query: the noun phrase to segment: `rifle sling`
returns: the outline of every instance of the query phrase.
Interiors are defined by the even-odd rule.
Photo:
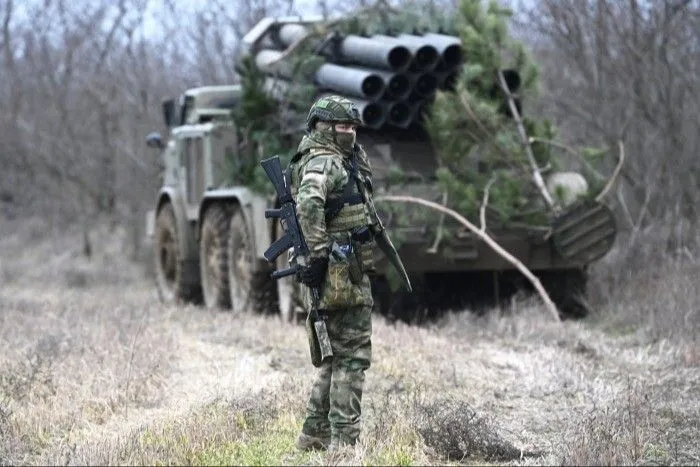
[[[355,153],[353,154],[348,172],[348,180],[343,189],[343,193],[340,197],[328,200],[326,202],[324,210],[326,223],[330,222],[338,216],[345,205],[355,205],[364,203],[364,198],[359,185],[361,183],[358,176],[358,172]]]

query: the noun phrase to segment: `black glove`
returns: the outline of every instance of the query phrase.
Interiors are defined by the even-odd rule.
[[[308,265],[300,270],[298,274],[300,282],[311,288],[319,288],[322,284],[326,274],[328,266],[328,257],[315,257],[310,260]]]

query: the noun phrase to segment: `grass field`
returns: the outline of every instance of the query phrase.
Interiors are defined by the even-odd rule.
[[[0,464],[296,465],[361,464],[369,465],[500,464],[526,465],[637,464],[700,464],[700,294],[697,289],[700,263],[690,259],[661,261],[632,280],[623,277],[614,288],[596,275],[596,314],[582,321],[555,323],[535,298],[521,298],[480,318],[467,312],[449,315],[423,328],[389,323],[375,316],[372,367],[367,374],[361,442],[350,457],[298,452],[294,449],[314,371],[309,361],[303,327],[286,325],[275,318],[208,310],[192,306],[169,307],[159,304],[152,282],[141,266],[125,260],[127,240],[120,230],[97,229],[94,255],[89,260],[81,256],[79,237],[47,229],[39,220],[0,228]]]

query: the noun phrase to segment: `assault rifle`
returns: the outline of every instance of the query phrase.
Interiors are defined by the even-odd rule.
[[[299,262],[308,260],[309,251],[298,221],[295,202],[292,197],[291,190],[283,173],[279,156],[275,156],[261,161],[261,165],[270,181],[274,185],[280,207],[276,209],[266,209],[265,218],[279,219],[284,232],[283,236],[272,243],[264,253],[264,257],[268,262],[273,263],[277,257],[293,248],[294,252],[290,267],[282,270],[276,270],[271,273],[272,279],[278,279],[291,275],[296,275],[305,264]],[[325,361],[333,355],[324,319],[319,313],[320,292],[318,288],[310,288],[312,304],[306,323],[309,340],[312,364],[316,367],[320,367]]]

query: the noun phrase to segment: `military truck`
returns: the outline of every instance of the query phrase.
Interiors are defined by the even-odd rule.
[[[265,208],[275,207],[274,197],[253,190],[244,184],[232,184],[226,177],[241,161],[239,144],[241,136],[230,113],[240,101],[243,89],[240,85],[203,87],[187,90],[177,102],[168,99],[163,105],[164,119],[170,133],[167,143],[156,133],[147,136],[148,146],[162,150],[163,178],[153,213],[156,280],[161,300],[203,303],[208,307],[231,308],[236,311],[252,309],[279,314],[290,321],[300,310],[295,301],[292,279],[270,280],[271,266],[264,261],[263,252],[281,233],[280,228],[264,218]],[[453,86],[463,59],[459,38],[436,33],[368,37],[330,32],[317,50],[322,60],[312,76],[317,95],[334,92],[355,100],[367,126],[358,131],[358,140],[368,153],[374,172],[375,194],[410,194],[440,201],[434,175],[437,164],[435,151],[421,120],[437,89],[448,90]],[[518,272],[486,244],[448,217],[435,222],[406,221],[378,202],[386,227],[400,246],[399,251],[414,284],[414,293],[407,296],[393,290],[388,264],[378,251],[377,273],[372,279],[378,311],[409,321],[425,310],[459,309],[486,295],[497,299],[527,285]],[[569,189],[571,201],[546,229],[515,225],[491,226],[489,232],[499,243],[539,276],[563,315],[582,316],[587,312],[585,297],[587,266],[609,251],[616,236],[615,219],[604,203],[578,200],[588,189],[577,173],[553,173],[547,179],[549,187]],[[242,57],[252,57],[257,68],[267,75],[265,91],[279,97],[295,84],[289,57],[322,18],[263,18],[243,39]],[[511,69],[503,72],[511,92],[517,91],[520,76]],[[286,135],[292,148],[303,134],[299,131]],[[397,167],[404,175],[400,182],[391,181]]]

